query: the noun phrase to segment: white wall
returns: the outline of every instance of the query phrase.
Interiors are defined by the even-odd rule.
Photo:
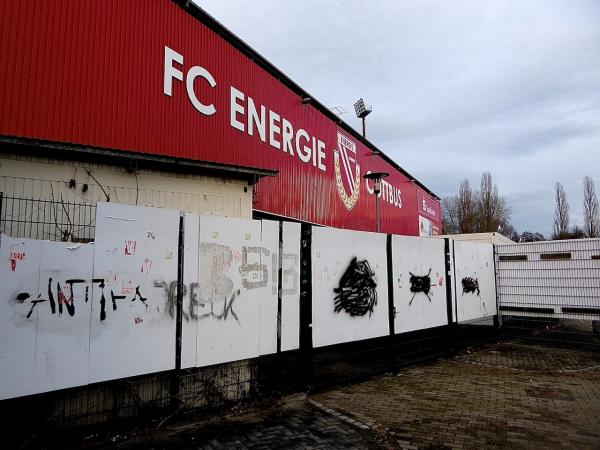
[[[219,177],[143,169],[130,174],[123,166],[18,154],[2,153],[0,157],[0,190],[5,196],[46,200],[54,200],[56,204],[36,204],[34,209],[29,202],[27,210],[17,203],[12,208],[12,200],[4,198],[6,220],[43,221],[52,222],[57,215],[59,223],[66,223],[70,220],[90,223],[94,217],[85,217],[91,211],[77,206],[68,219],[61,207],[61,202],[88,203],[94,204],[99,201],[106,201],[105,191],[110,197],[110,202],[132,205],[166,208],[197,213],[208,213],[227,217],[252,218],[252,187],[245,181]],[[56,240],[55,234],[60,234],[56,227],[35,227],[40,234],[30,234],[30,227],[22,226],[0,231],[13,236],[22,236]],[[84,228],[75,228],[73,235],[79,238],[92,238]],[[40,154],[46,151],[50,156],[53,150],[41,149]],[[75,180],[75,187],[69,187],[70,179]]]
[[[439,239],[402,236],[393,236],[392,243],[392,255],[394,290],[395,320],[395,333],[400,333],[439,326],[448,324],[445,269],[444,241]],[[428,275],[430,279],[428,295],[422,292],[411,292],[411,274],[420,277]]]
[[[312,281],[313,345],[317,347],[377,337],[389,334],[387,270],[386,234],[350,231],[330,228],[312,227]],[[340,287],[340,281],[354,257],[360,265],[367,261],[373,274],[372,280],[377,284],[374,290],[377,299],[371,310],[364,310],[358,315],[353,315],[346,309],[335,311],[335,289]],[[361,304],[367,302],[364,296],[359,300]]]

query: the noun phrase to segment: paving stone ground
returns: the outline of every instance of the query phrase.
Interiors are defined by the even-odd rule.
[[[428,449],[495,448],[600,448],[600,355],[502,343],[404,369],[397,374],[381,376],[356,384],[311,394],[308,399],[302,394],[287,397],[266,407],[215,414],[208,413],[181,415],[166,420],[85,434],[61,435],[36,441],[32,446],[45,448],[198,449],[369,449],[424,448]]]
[[[600,448],[600,355],[587,353],[508,344],[497,344],[472,352],[466,351],[455,357],[409,368],[396,375],[381,377],[357,384],[316,394],[311,397],[325,406],[385,432],[391,437],[392,447],[403,448]]]
[[[99,432],[79,433],[71,437],[59,436],[53,439],[45,438],[35,443],[31,447],[54,449],[102,449],[106,448],[123,449],[196,449],[205,450],[228,449],[304,449],[308,450],[345,449],[374,450],[381,448],[378,442],[379,436],[364,425],[340,419],[338,415],[329,413],[307,401],[303,394],[286,397],[264,409],[257,408],[241,411],[231,411],[210,416],[180,416],[170,420],[163,425],[157,420],[151,423]]]

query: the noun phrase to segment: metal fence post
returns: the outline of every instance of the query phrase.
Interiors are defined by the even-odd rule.
[[[313,375],[313,351],[312,328],[312,226],[308,224],[302,224],[301,229],[301,253],[300,306],[300,364],[302,375],[301,383],[303,384],[307,393],[312,385]]]
[[[3,192],[0,192],[0,226],[1,226],[2,222],[3,200]],[[1,227],[0,227],[0,233],[2,229]]]
[[[394,300],[393,260],[392,241],[392,235],[388,233],[386,242],[387,262],[387,273],[388,303],[389,325],[389,336],[388,340],[390,363],[390,370],[392,373],[396,372],[395,336],[395,318],[396,314]]]
[[[494,328],[496,332],[496,339],[500,338],[502,335],[502,322],[500,309],[499,284],[499,273],[497,267],[497,257],[498,257],[495,243],[493,246],[494,274],[494,278],[496,294],[496,314],[493,319],[494,321]]]
[[[444,244],[445,266],[446,297],[447,301],[447,311],[448,325],[451,326],[454,322],[452,303],[452,289],[453,275],[451,272],[452,267],[451,262],[450,241],[448,238],[444,238]]]
[[[184,215],[181,213],[179,224],[178,255],[177,289],[176,306],[176,328],[175,351],[175,369],[172,373],[170,387],[171,406],[175,409],[180,407],[181,401],[179,397],[180,391],[180,381],[179,379],[181,368],[182,334],[183,306],[183,295],[185,286],[183,284],[184,250]]]

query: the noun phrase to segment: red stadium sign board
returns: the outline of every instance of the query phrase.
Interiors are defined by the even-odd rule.
[[[0,135],[65,143],[278,171],[278,176],[261,179],[255,188],[254,206],[256,210],[318,224],[360,230],[373,230],[375,226],[375,200],[372,183],[362,177],[369,172],[386,172],[391,175],[383,181],[380,195],[382,232],[418,235],[424,219],[431,223],[430,232],[435,234],[441,230],[439,201],[423,191],[400,171],[390,165],[344,127],[325,115],[230,42],[179,6],[168,0],[148,2],[136,9],[130,3],[117,0],[89,2],[63,0],[5,1],[0,7]]]

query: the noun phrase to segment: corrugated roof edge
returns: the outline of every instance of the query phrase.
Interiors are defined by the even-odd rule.
[[[372,150],[377,151],[384,160],[405,175],[409,180],[413,181],[423,190],[437,200],[442,200],[438,196],[384,153],[347,123],[341,119],[302,88],[286,75],[279,69],[247,44],[240,38],[204,10],[194,3],[189,0],[171,0],[176,4],[229,42],[235,47],[251,58],[255,63],[266,70],[274,76],[281,82],[289,88],[298,93],[300,97],[310,97],[312,100],[311,104],[323,114],[331,120],[339,125]]]

